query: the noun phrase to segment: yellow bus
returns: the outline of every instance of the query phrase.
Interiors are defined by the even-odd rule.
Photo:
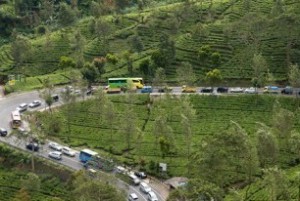
[[[11,114],[12,121],[11,122],[11,127],[14,129],[19,128],[22,124],[20,112],[16,110],[15,112],[14,110]]]
[[[142,89],[144,87],[143,78],[109,78],[108,81],[108,86],[110,89],[117,88],[138,89]]]

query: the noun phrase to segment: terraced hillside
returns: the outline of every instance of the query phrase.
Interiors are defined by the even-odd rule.
[[[298,22],[300,17],[298,12],[299,2],[294,0],[287,0],[281,5],[277,5],[271,0],[256,0],[246,5],[243,0],[227,0],[223,1],[214,1],[210,5],[210,1],[167,4],[148,7],[142,10],[133,9],[124,14],[101,16],[101,23],[95,18],[90,16],[80,19],[72,26],[54,29],[45,35],[38,34],[27,36],[33,49],[31,56],[26,59],[21,66],[15,67],[9,44],[0,43],[0,71],[8,74],[21,72],[28,76],[34,76],[42,74],[52,73],[58,69],[58,63],[61,56],[71,56],[76,60],[78,56],[74,49],[74,35],[79,32],[85,40],[83,54],[85,62],[90,62],[96,57],[104,56],[109,52],[118,56],[119,62],[113,66],[109,65],[106,66],[108,73],[105,77],[112,76],[122,76],[128,74],[126,62],[123,58],[124,52],[131,49],[130,40],[131,36],[139,36],[143,45],[143,52],[133,54],[134,75],[141,75],[138,69],[141,61],[145,58],[149,58],[158,47],[160,43],[161,36],[166,34],[175,42],[176,54],[175,59],[165,68],[169,80],[174,80],[176,76],[176,69],[184,61],[191,63],[200,79],[207,72],[214,68],[220,68],[225,79],[250,79],[252,76],[251,61],[254,53],[262,53],[268,63],[269,68],[277,80],[286,80],[289,63],[300,63]],[[209,55],[216,53],[220,55],[220,60],[216,63],[208,56],[202,59],[198,52],[204,47],[209,47]]]

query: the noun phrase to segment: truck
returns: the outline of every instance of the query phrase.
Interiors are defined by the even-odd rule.
[[[183,85],[182,88],[182,93],[195,93],[196,91],[196,87],[189,86]]]

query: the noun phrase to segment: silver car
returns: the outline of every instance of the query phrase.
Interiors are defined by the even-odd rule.
[[[57,151],[62,151],[62,145],[61,147],[58,143],[54,142],[50,142],[49,145],[50,148]]]
[[[51,158],[58,160],[61,160],[62,158],[62,153],[57,151],[52,151],[54,152],[49,152],[48,156]]]
[[[28,104],[24,103],[20,104],[16,109],[17,111],[22,112],[26,111],[28,107]]]
[[[66,155],[71,157],[75,157],[75,151],[71,149],[68,147],[63,147],[62,149],[62,153]]]

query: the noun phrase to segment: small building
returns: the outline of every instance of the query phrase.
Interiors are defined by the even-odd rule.
[[[165,181],[165,184],[167,184],[171,190],[174,189],[176,189],[180,187],[185,186],[188,182],[188,178],[184,177],[174,177]]]

